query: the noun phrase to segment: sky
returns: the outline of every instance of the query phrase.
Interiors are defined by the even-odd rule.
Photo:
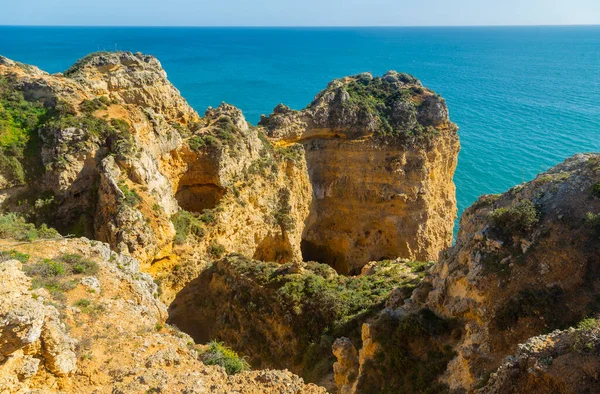
[[[490,25],[549,25],[600,24],[600,0],[293,0],[64,0],[0,0],[0,25],[5,25],[146,26],[449,26]]]

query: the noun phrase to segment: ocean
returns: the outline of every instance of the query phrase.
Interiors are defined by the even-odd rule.
[[[193,107],[202,115],[208,106],[215,106],[224,101],[241,108],[250,122],[254,124],[280,102],[300,110],[332,79],[367,71],[380,75],[391,69],[411,73],[447,100],[451,118],[460,128],[461,150],[455,178],[460,213],[482,194],[503,192],[579,152],[600,151],[600,26],[572,27],[358,28],[167,28],[67,27],[16,27],[0,26],[0,54],[15,60],[36,65],[49,72],[64,71],[80,57],[97,50],[118,50],[139,51],[158,57],[173,83]]]

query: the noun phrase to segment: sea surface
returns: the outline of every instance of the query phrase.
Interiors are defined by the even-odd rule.
[[[0,54],[15,60],[36,65],[51,73],[65,70],[79,58],[96,50],[126,50],[151,54],[159,58],[170,79],[194,108],[202,114],[208,106],[217,106],[222,100],[240,107],[250,122],[255,124],[262,114],[268,114],[280,102],[301,110],[331,79],[367,71],[380,75],[391,69],[410,73],[447,99],[451,118],[460,128],[461,150],[455,178],[460,213],[481,194],[501,192],[536,175],[576,153],[600,150],[600,26],[578,27],[480,27],[458,28],[214,28],[16,27],[0,26]]]

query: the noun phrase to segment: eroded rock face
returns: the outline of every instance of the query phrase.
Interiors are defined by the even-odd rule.
[[[306,221],[302,247],[304,259],[330,264],[343,274],[360,272],[360,268],[369,261],[400,257],[419,260],[436,260],[440,251],[450,245],[456,209],[455,188],[452,179],[456,165],[459,146],[456,126],[450,121],[444,100],[422,86],[419,81],[409,75],[390,72],[380,78],[365,74],[333,81],[304,111],[293,111],[280,104],[270,117],[260,120],[269,136],[279,144],[301,143],[305,149],[308,172],[313,189],[313,198],[310,214]]]
[[[0,391],[10,393],[42,392],[47,393],[117,393],[130,394],[157,391],[169,393],[192,393],[309,394],[326,393],[321,387],[305,384],[303,380],[287,371],[268,370],[243,372],[228,376],[222,367],[204,365],[197,357],[206,347],[196,345],[190,337],[177,329],[165,324],[166,308],[157,298],[157,287],[150,276],[139,271],[140,263],[131,257],[113,252],[107,244],[81,238],[27,243],[19,243],[12,240],[0,240],[0,257],[13,256],[24,262],[9,260],[0,262]],[[30,289],[33,278],[36,283],[52,283],[51,292],[43,288]],[[76,270],[69,269],[68,261],[80,263]],[[88,284],[93,282],[101,290],[91,292]],[[60,265],[64,269],[51,271]]]
[[[379,314],[378,318],[363,325],[363,335],[359,361],[360,365],[354,393],[370,392],[369,387],[381,387],[410,392],[424,390],[423,382],[434,382],[439,392],[472,392],[483,387],[480,392],[577,392],[576,387],[588,387],[597,381],[597,374],[585,372],[597,365],[595,330],[574,335],[572,331],[527,340],[546,332],[575,325],[587,316],[596,316],[599,312],[597,296],[600,285],[597,273],[600,268],[600,219],[600,154],[584,154],[574,156],[528,183],[520,185],[501,195],[483,196],[463,214],[457,243],[443,253],[439,262],[433,266],[423,282],[405,302],[399,302]],[[571,346],[578,336],[590,344],[588,350],[579,352]],[[583,371],[567,373],[563,363],[583,366]],[[556,357],[556,364],[543,365],[547,356]],[[388,378],[399,364],[404,366],[393,378]]]
[[[570,329],[532,338],[518,347],[516,354],[506,358],[496,372],[492,374],[487,384],[476,392],[482,394],[552,393],[563,394],[593,392],[597,391],[600,380],[600,334],[597,326],[585,329]]]
[[[458,357],[450,363],[447,375],[451,387],[468,387],[485,373],[496,368],[504,357],[514,352],[517,344],[545,331],[574,324],[589,314],[598,312],[596,295],[600,287],[597,273],[600,268],[598,230],[593,218],[600,212],[600,200],[593,190],[600,181],[600,156],[596,154],[577,155],[531,181],[499,196],[484,196],[463,214],[457,243],[434,268],[425,288],[433,289],[426,295],[416,292],[412,299],[423,298],[426,305],[441,316],[458,318],[464,321],[466,334],[458,349]]]

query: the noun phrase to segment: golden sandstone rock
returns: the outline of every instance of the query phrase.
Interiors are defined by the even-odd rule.
[[[17,143],[0,147],[0,201],[5,215],[0,216],[0,391],[21,392],[38,389],[44,392],[320,393],[325,391],[286,371],[266,370],[227,375],[223,368],[204,365],[197,356],[207,348],[195,343],[221,338],[258,368],[288,368],[335,393],[415,392],[554,393],[594,392],[599,383],[598,298],[600,203],[600,155],[579,154],[531,181],[497,196],[483,196],[464,213],[456,245],[451,246],[456,204],[453,177],[459,149],[457,127],[450,121],[445,101],[410,75],[390,71],[379,78],[367,73],[332,81],[304,110],[296,111],[280,104],[255,127],[246,122],[241,110],[224,103],[199,117],[169,81],[158,60],[148,55],[121,52],[89,54],[63,74],[50,75],[37,68],[0,57],[0,126]],[[40,224],[47,223],[62,234],[88,237],[27,242],[51,231]],[[38,225],[17,221],[15,213]],[[165,322],[180,325],[191,337]]]

